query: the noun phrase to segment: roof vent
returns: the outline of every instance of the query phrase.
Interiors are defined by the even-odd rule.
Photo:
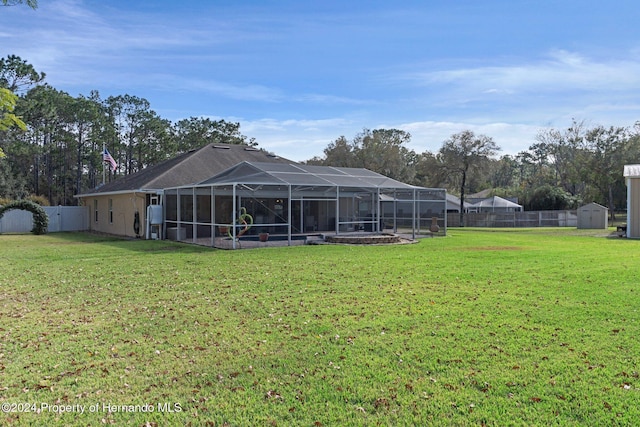
[[[247,151],[260,151],[260,150],[254,147],[245,147],[244,150]]]
[[[232,148],[228,145],[214,145],[213,148],[220,149],[229,149]]]

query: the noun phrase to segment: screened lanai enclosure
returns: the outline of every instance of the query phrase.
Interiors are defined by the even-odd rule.
[[[164,189],[165,236],[169,239],[223,248],[239,248],[269,245],[279,241],[281,245],[303,244],[309,240],[322,238],[326,235],[400,233],[412,239],[420,237],[446,234],[446,193],[444,189],[429,189],[405,184],[366,169],[317,166],[294,164],[244,162],[196,185]]]

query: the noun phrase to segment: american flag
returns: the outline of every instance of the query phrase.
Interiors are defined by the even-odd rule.
[[[109,163],[110,167],[110,170],[114,171],[117,167],[117,164],[113,157],[110,154],[106,148],[103,151],[103,162]]]

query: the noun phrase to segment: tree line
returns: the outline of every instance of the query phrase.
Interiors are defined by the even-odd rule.
[[[458,195],[464,203],[465,195],[490,189],[490,195],[514,198],[528,210],[574,209],[585,203],[596,202],[608,207],[612,215],[626,207],[626,187],[622,173],[624,164],[637,163],[640,159],[640,123],[627,127],[588,126],[582,121],[574,120],[567,129],[542,129],[529,148],[514,155],[499,155],[501,149],[491,137],[467,130],[451,135],[436,152],[427,151],[418,153],[405,147],[412,137],[408,132],[395,129],[364,130],[351,139],[341,136],[325,148],[323,156],[308,160],[312,164],[368,168],[403,182],[433,188],[445,188],[451,193]]]
[[[101,97],[97,91],[75,97],[46,84],[46,75],[18,56],[10,55],[0,60],[0,199],[19,199],[36,195],[45,204],[76,205],[75,195],[98,186],[103,180],[102,146],[106,147],[119,166],[106,174],[107,181],[120,178],[209,143],[222,143],[258,145],[255,140],[242,134],[238,123],[194,117],[173,122],[159,116],[146,99],[131,95]],[[340,136],[325,148],[322,156],[306,160],[308,164],[366,168],[403,182],[426,187],[444,188],[464,199],[467,195],[491,188],[492,195],[517,198],[526,210],[571,209],[585,203],[596,202],[609,207],[611,212],[626,206],[626,191],[622,170],[624,164],[637,162],[640,151],[640,123],[630,127],[587,126],[584,122],[575,121],[566,129],[542,129],[529,148],[515,155],[500,155],[500,147],[491,137],[464,130],[443,141],[439,150],[419,153],[407,148],[412,139],[410,133],[396,129],[364,129],[351,138]]]
[[[74,97],[45,83],[45,74],[37,71],[26,61],[13,54],[0,60],[0,158],[0,199],[20,199],[31,195],[40,196],[38,200],[54,205],[76,205],[74,195],[96,187],[103,182],[103,145],[119,166],[114,170],[108,169],[107,182],[136,172],[185,152],[213,143],[257,145],[255,141],[240,133],[240,124],[200,117],[193,117],[175,122],[160,117],[152,108],[146,99],[130,95],[121,95],[102,98],[97,91]]]

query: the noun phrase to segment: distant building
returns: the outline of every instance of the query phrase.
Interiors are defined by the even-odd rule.
[[[640,164],[624,165],[623,175],[624,175],[627,188],[627,216],[626,237],[631,238],[640,238]]]
[[[521,212],[524,210],[522,206],[516,203],[506,199],[497,196],[493,196],[477,202],[469,206],[468,211],[471,212]]]
[[[608,208],[596,203],[590,203],[579,208],[577,212],[578,229],[604,229],[608,228]]]
[[[446,197],[447,201],[447,212],[458,212],[459,214],[461,207],[461,202],[460,198],[452,194],[448,193],[447,193]],[[464,210],[466,213],[471,205],[468,201],[467,201],[465,201],[464,206]]]

